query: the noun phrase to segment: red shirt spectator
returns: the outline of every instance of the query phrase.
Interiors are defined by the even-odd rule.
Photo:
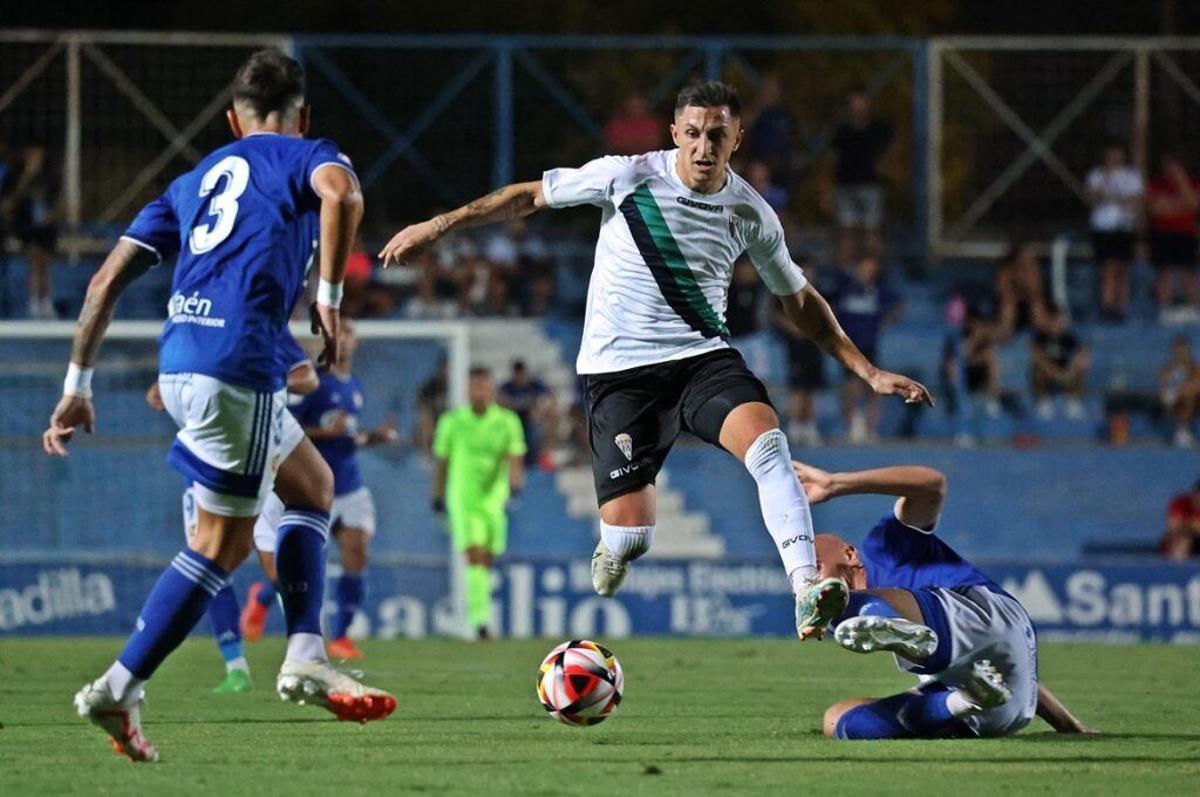
[[[1200,181],[1188,174],[1178,162],[1172,160],[1164,170],[1150,179],[1147,190],[1147,198],[1150,228],[1155,231],[1179,233],[1196,236],[1198,231],[1196,199],[1200,191]]]
[[[1167,515],[1167,532],[1160,544],[1160,550],[1164,556],[1172,559],[1181,560],[1191,556],[1200,556],[1200,481],[1197,481],[1190,493],[1184,493],[1176,496],[1169,505]]]
[[[665,126],[662,121],[650,113],[646,99],[640,94],[635,93],[628,96],[623,102],[620,111],[607,124],[604,131],[605,150],[610,154],[627,155],[635,155],[659,149],[662,143]]]

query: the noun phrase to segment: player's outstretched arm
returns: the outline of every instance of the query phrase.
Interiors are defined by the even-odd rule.
[[[90,383],[95,359],[107,328],[111,322],[119,296],[130,283],[158,262],[157,255],[127,240],[120,240],[90,282],[76,327],[64,394],[52,414],[49,426],[43,435],[43,449],[49,455],[68,456],[66,445],[79,425],[89,434],[94,431],[95,420]]]
[[[393,263],[402,264],[412,255],[419,253],[431,245],[447,232],[455,228],[469,228],[499,221],[504,221],[528,215],[546,206],[541,181],[532,181],[504,186],[457,209],[420,223],[408,226],[395,235],[379,253],[384,268]]]
[[[315,306],[314,331],[323,335],[324,347],[317,361],[318,369],[331,367],[338,362],[337,342],[343,281],[347,258],[364,211],[363,198],[356,178],[347,170],[339,168],[322,168],[313,173],[313,187],[321,201],[320,213],[319,282]]]
[[[1098,729],[1082,722],[1077,718],[1043,685],[1039,684],[1036,714],[1045,721],[1058,733],[1083,733],[1090,734],[1099,733]]]
[[[940,514],[946,496],[946,478],[939,470],[923,466],[895,466],[868,470],[831,473],[794,460],[793,469],[804,487],[810,503],[816,504],[842,496],[860,494],[898,495],[897,516],[903,523],[920,528],[931,528]]]
[[[908,403],[923,402],[933,407],[934,400],[924,385],[908,377],[879,369],[867,359],[844,332],[829,305],[816,289],[810,284],[797,293],[780,297],[783,312],[800,330],[870,386],[879,395],[899,395]]]

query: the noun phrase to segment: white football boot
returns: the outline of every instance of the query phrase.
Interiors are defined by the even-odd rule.
[[[143,735],[140,720],[140,711],[143,701],[140,697],[135,701],[119,702],[112,696],[107,681],[103,677],[84,685],[74,697],[74,704],[80,716],[87,719],[106,733],[116,754],[126,756],[134,762],[156,762],[160,759],[157,749]]]
[[[310,704],[324,708],[342,720],[364,723],[385,718],[395,710],[397,702],[395,697],[382,690],[366,686],[350,676],[331,667],[328,662],[301,662],[285,660],[278,675],[276,685],[277,693],[281,699],[303,705]]]
[[[903,619],[869,615],[849,618],[838,625],[834,633],[835,640],[845,649],[860,653],[871,653],[881,651],[889,651],[915,662],[923,661],[936,650],[938,639],[936,633],[929,627]]]
[[[1007,702],[1012,696],[1011,690],[1004,681],[1003,677],[989,660],[981,660],[973,663],[971,677],[958,688],[969,701],[981,710],[991,709]]]
[[[597,543],[591,562],[591,569],[592,581],[595,592],[604,597],[611,597],[619,590],[627,574],[627,563],[622,559],[611,553],[602,540]]]

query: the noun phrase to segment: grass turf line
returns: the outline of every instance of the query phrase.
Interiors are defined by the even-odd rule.
[[[100,732],[73,714],[70,697],[84,681],[102,672],[120,647],[119,638],[4,639],[0,654],[0,794],[112,794],[299,795],[337,793],[694,794],[805,793],[926,794],[938,786],[974,794],[1052,793],[1189,794],[1200,777],[1200,690],[1196,689],[1196,648],[1156,646],[1043,645],[1041,676],[1080,717],[1107,732],[1101,737],[1058,737],[1038,720],[1015,739],[961,741],[832,742],[819,735],[820,712],[840,697],[893,694],[912,684],[885,655],[857,656],[831,645],[769,639],[725,640],[631,639],[611,642],[627,673],[626,699],[614,717],[593,728],[565,727],[546,718],[534,695],[535,667],[555,641],[505,641],[484,645],[444,641],[369,641],[361,667],[370,683],[396,692],[401,705],[389,720],[364,726],[337,722],[321,710],[280,703],[272,690],[283,642],[275,637],[248,647],[256,686],[246,695],[213,695],[223,667],[212,642],[198,636],[169,659],[150,686],[144,719],[148,737],[160,747],[163,764],[136,766],[114,757]]]

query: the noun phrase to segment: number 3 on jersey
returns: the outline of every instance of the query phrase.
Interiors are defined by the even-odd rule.
[[[189,237],[189,247],[192,253],[197,255],[210,251],[224,240],[232,231],[239,208],[238,199],[247,188],[249,177],[249,166],[246,160],[237,156],[228,156],[217,163],[204,174],[199,187],[199,196],[206,197],[213,193],[223,176],[228,178],[222,191],[212,196],[208,204],[208,216],[216,216],[215,222],[205,221],[194,226]]]

